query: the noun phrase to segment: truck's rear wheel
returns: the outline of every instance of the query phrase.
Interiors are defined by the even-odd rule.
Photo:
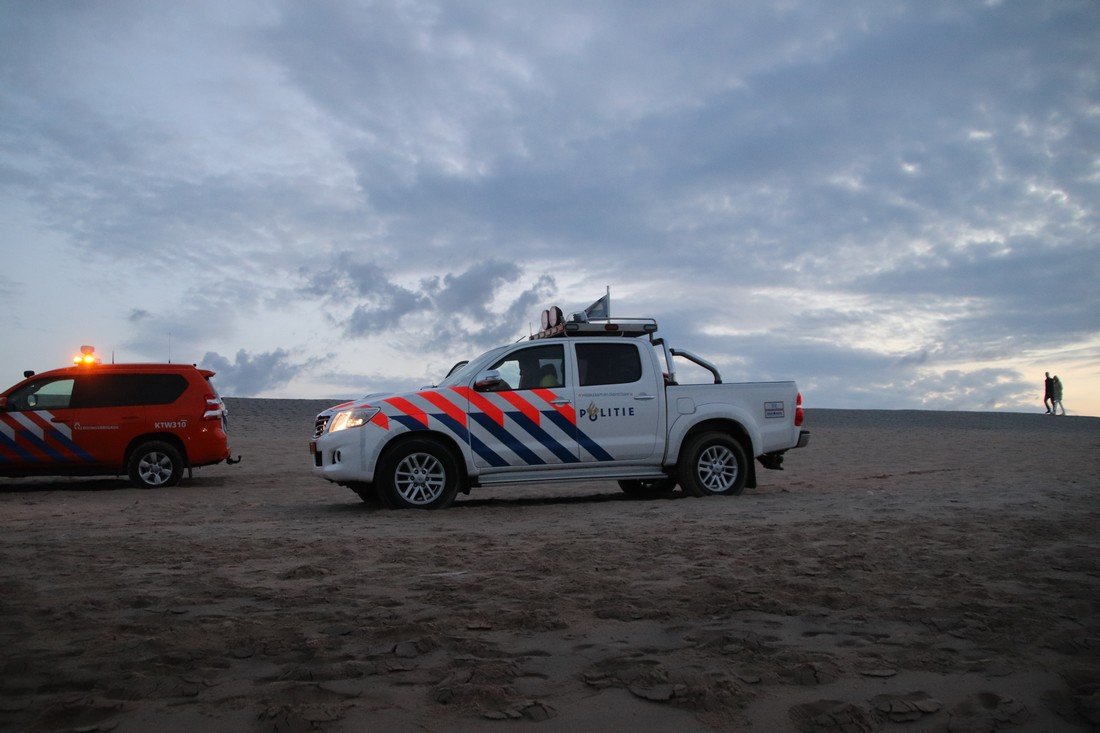
[[[384,503],[391,508],[441,509],[447,507],[453,500],[459,487],[459,470],[456,460],[445,446],[431,439],[418,439],[405,442],[389,453],[381,463],[377,489]]]
[[[669,478],[649,480],[619,480],[618,484],[623,492],[632,497],[643,499],[656,498],[666,496],[672,492],[676,485],[675,479]]]
[[[163,441],[150,441],[140,445],[131,453],[128,463],[128,472],[130,480],[136,487],[147,489],[175,486],[180,481],[184,467],[181,453],[172,445]]]
[[[708,431],[692,438],[683,447],[678,465],[679,482],[686,494],[699,497],[715,495],[738,495],[744,490],[748,476],[749,464],[744,450],[739,442],[728,434]]]

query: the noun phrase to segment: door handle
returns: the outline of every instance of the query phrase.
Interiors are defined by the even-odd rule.
[[[565,406],[571,404],[571,400],[565,399],[558,399],[560,400],[555,400],[551,402],[552,405],[557,406]]]
[[[656,399],[656,395],[642,394],[638,394],[634,396],[634,399],[638,401],[645,401],[652,400]]]

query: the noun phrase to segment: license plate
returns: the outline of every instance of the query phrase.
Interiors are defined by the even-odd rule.
[[[311,455],[316,453],[317,451],[316,442],[314,441],[310,441],[309,446],[309,450]]]

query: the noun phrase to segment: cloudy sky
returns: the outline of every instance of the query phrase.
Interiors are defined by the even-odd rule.
[[[0,382],[64,364],[85,342],[119,361],[180,360],[215,367],[223,395],[336,398],[431,383],[455,361],[525,335],[547,305],[580,310],[611,288],[614,316],[655,316],[669,342],[715,360],[727,381],[797,378],[810,406],[1040,411],[1043,371],[1061,375],[1070,413],[1100,415],[1100,8],[1095,0],[733,2],[423,2],[416,0],[88,2],[0,0],[0,303],[6,316],[0,348]]]

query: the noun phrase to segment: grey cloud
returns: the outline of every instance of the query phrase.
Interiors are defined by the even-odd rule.
[[[344,324],[345,333],[351,337],[379,335],[398,327],[403,317],[411,313],[418,312],[428,301],[422,296],[400,287],[392,287],[388,291],[375,296],[373,305],[358,305]]]
[[[233,361],[215,352],[206,352],[200,365],[218,373],[215,380],[220,392],[224,395],[244,397],[253,396],[285,385],[305,371],[309,370],[324,362],[327,358],[310,358],[303,361],[293,361],[291,351],[278,347],[274,351],[252,354],[243,349],[237,352]]]
[[[492,259],[479,262],[463,270],[421,278],[414,289],[395,283],[391,273],[372,261],[360,261],[349,253],[343,253],[336,258],[336,266],[322,271],[302,270],[303,291],[323,298],[335,308],[349,301],[358,301],[348,316],[333,315],[334,321],[343,328],[346,335],[354,338],[376,336],[392,332],[424,334],[428,348],[445,349],[467,341],[479,347],[501,338],[513,337],[522,330],[524,313],[540,298],[550,297],[556,287],[552,277],[542,276],[506,306],[503,313],[493,309],[492,304],[504,286],[514,284],[523,273],[516,263]]]

